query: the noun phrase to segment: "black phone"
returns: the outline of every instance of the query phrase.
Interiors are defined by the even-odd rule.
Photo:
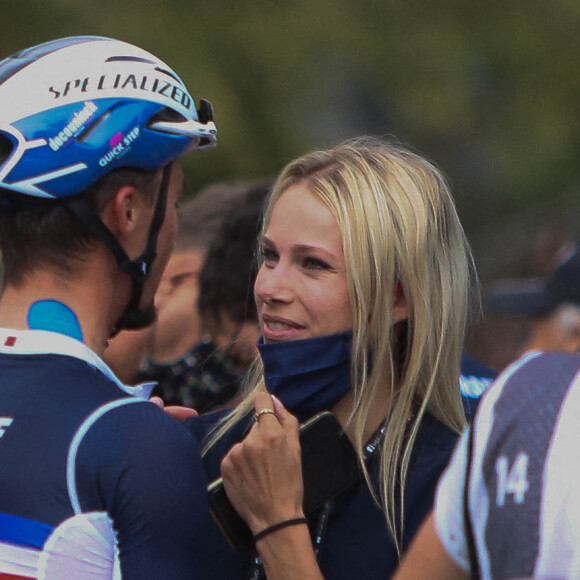
[[[325,411],[315,416],[300,426],[301,453],[304,488],[304,512],[308,517],[326,502],[360,481],[360,473],[357,454],[332,412]],[[236,550],[242,552],[249,551],[252,546],[252,535],[246,523],[237,513],[228,498],[221,477],[208,484],[210,511],[230,544]]]

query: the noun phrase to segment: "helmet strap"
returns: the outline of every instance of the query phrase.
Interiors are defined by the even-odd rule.
[[[140,303],[144,285],[156,256],[157,242],[160,230],[165,218],[169,185],[171,174],[171,162],[163,168],[163,173],[150,228],[146,247],[143,253],[134,260],[130,259],[119,242],[102,221],[97,213],[83,197],[74,197],[67,201],[67,206],[88,228],[91,233],[106,245],[116,259],[119,269],[129,275],[132,281],[132,295],[124,312],[115,325],[115,333],[123,329],[139,329],[150,325],[155,320],[156,312],[154,304],[142,309]]]

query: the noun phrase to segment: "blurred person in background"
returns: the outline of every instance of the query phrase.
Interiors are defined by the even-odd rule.
[[[169,363],[178,359],[200,340],[200,325],[196,303],[198,292],[198,275],[210,243],[226,218],[237,204],[247,189],[246,184],[225,182],[211,185],[199,192],[195,197],[184,202],[178,207],[178,232],[176,245],[165,270],[155,297],[157,316],[152,325],[140,330],[123,331],[109,340],[104,355],[104,360],[125,384],[135,384],[139,379],[140,367],[149,360],[162,364]]]
[[[179,328],[195,322],[193,317],[189,320],[183,315],[193,307],[197,313],[197,334],[190,331],[189,336],[197,340],[180,343],[180,348],[173,348],[173,355],[163,362],[157,356],[149,355],[142,364],[139,380],[155,380],[159,383],[154,392],[168,405],[179,405],[193,408],[201,414],[232,404],[239,392],[242,377],[257,356],[257,341],[260,335],[253,293],[253,285],[257,268],[256,248],[264,202],[271,186],[270,181],[245,186],[243,193],[236,196],[236,203],[224,217],[221,227],[212,240],[197,278],[197,297],[187,294],[180,297],[180,308],[173,308]],[[155,332],[163,331],[161,325],[166,322],[161,318]]]
[[[493,260],[497,264],[496,271],[485,280],[480,313],[470,322],[465,345],[466,351],[476,359],[496,372],[500,372],[521,355],[531,335],[532,324],[535,320],[527,313],[520,312],[517,305],[512,309],[513,299],[507,310],[503,302],[497,305],[497,312],[493,303],[495,294],[502,295],[513,290],[536,290],[554,275],[555,270],[569,256],[576,251],[576,236],[573,230],[549,222],[540,226],[527,244],[506,261],[503,256],[498,256]]]
[[[486,309],[492,315],[519,321],[527,330],[519,347],[517,355],[536,350],[543,351],[576,352],[580,351],[580,254],[576,245],[568,244],[559,250],[555,257],[556,265],[551,274],[544,278],[514,279],[496,281],[490,288],[490,292],[486,302]]]

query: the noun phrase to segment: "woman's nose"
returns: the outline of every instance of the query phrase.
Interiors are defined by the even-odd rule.
[[[256,299],[266,303],[279,302],[290,303],[292,298],[291,278],[286,271],[278,265],[272,268],[262,265],[258,272],[255,282],[254,290]]]

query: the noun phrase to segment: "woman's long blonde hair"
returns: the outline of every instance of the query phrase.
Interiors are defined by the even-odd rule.
[[[471,254],[446,181],[440,171],[426,159],[402,147],[371,138],[358,138],[341,144],[329,150],[310,153],[290,163],[278,177],[265,210],[263,232],[267,230],[273,207],[280,195],[293,185],[304,184],[324,202],[336,218],[341,232],[353,322],[351,377],[355,403],[351,415],[356,449],[369,487],[382,507],[388,527],[399,551],[402,545],[404,513],[404,490],[414,443],[424,415],[427,411],[458,434],[466,423],[459,388],[459,368],[472,283],[475,276]],[[380,491],[373,490],[363,458],[365,426],[369,412],[381,389],[387,388],[391,403],[388,426],[381,450]],[[265,389],[261,361],[257,361],[247,380],[245,398],[211,436],[205,448],[209,448],[252,408],[256,390]],[[407,321],[393,325],[390,319],[398,283],[402,286],[409,313]]]

